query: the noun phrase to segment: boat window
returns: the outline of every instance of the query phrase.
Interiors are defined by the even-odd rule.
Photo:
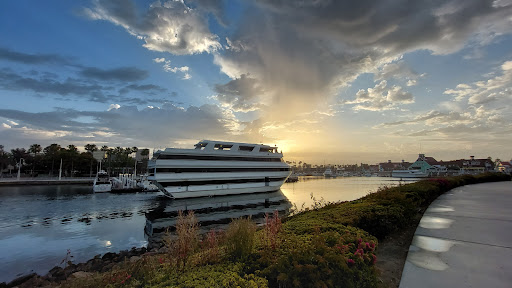
[[[219,144],[215,144],[214,149],[215,150],[231,150],[231,149],[233,145]]]
[[[202,143],[195,144],[195,149],[204,150],[204,149],[207,145],[209,143],[205,143],[201,142]]]
[[[273,153],[273,148],[267,147],[260,147],[259,153],[260,152],[264,152]]]
[[[239,146],[239,151],[253,151],[254,147],[255,146]]]
[[[159,156],[159,159],[185,159],[196,160],[219,161],[240,161],[263,162],[282,162],[282,158],[272,157],[273,158],[265,157],[248,157],[226,156],[220,156],[198,155],[170,155],[172,154],[164,155]]]

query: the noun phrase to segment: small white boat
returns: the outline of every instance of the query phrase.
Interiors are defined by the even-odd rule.
[[[430,176],[430,173],[425,171],[425,172],[421,170],[412,169],[410,170],[393,170],[392,173],[392,177],[399,178],[425,178]]]
[[[109,175],[103,170],[100,170],[97,174],[94,180],[93,187],[93,192],[97,193],[104,192],[110,192],[112,189],[112,185],[110,181]]]
[[[323,172],[324,177],[328,178],[333,177],[333,173],[331,169],[329,168],[327,168],[324,172],[324,174]]]

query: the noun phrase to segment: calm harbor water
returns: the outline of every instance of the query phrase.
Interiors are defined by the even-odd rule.
[[[317,200],[334,201],[354,200],[376,190],[380,187],[398,185],[398,180],[391,178],[368,177],[333,178],[327,179],[321,177],[301,177],[299,182],[284,184],[280,192],[257,196],[234,196],[199,199],[173,200],[166,197],[160,192],[115,194],[109,193],[93,194],[91,186],[79,185],[32,186],[0,187],[0,282],[9,281],[19,276],[33,272],[45,275],[53,266],[60,265],[69,250],[74,263],[84,262],[96,255],[146,246],[151,237],[144,230],[157,231],[166,226],[171,226],[177,210],[184,209],[198,210],[196,215],[206,228],[211,224],[221,225],[227,223],[229,219],[251,214],[257,218],[269,211],[289,209],[294,203],[298,208],[311,206],[314,202],[311,195]]]

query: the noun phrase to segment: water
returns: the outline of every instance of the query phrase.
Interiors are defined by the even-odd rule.
[[[251,215],[256,219],[273,210],[285,211],[294,204],[298,207],[309,207],[314,203],[311,193],[317,201],[323,200],[329,202],[354,200],[376,190],[382,186],[392,186],[399,183],[391,178],[367,177],[335,178],[329,179],[310,177],[301,177],[300,182],[283,184],[281,191],[262,195],[258,194],[195,199],[171,200],[159,192],[115,194],[109,193],[92,193],[92,187],[83,185],[28,186],[0,187],[0,282],[9,281],[19,276],[33,272],[44,275],[56,265],[61,265],[69,249],[74,263],[84,262],[98,254],[109,252],[116,252],[134,247],[142,247],[152,240],[144,231],[162,231],[164,226],[172,226],[177,211],[183,209],[194,209],[203,228],[216,227],[228,223],[230,219],[245,215]]]

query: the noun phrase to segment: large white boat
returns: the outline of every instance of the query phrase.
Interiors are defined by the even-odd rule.
[[[112,188],[112,184],[111,184],[109,176],[104,170],[100,170],[97,174],[94,180],[93,185],[93,192],[97,193],[102,192],[110,192]]]
[[[392,173],[392,177],[399,178],[425,178],[430,176],[430,173],[417,169],[412,169],[410,170],[393,170]]]
[[[163,193],[174,198],[184,198],[253,193],[277,191],[291,174],[291,168],[282,160],[283,154],[278,152],[276,147],[259,144],[253,144],[204,140],[196,144],[194,149],[184,149],[168,148],[156,151],[148,164],[149,179],[157,183]]]

